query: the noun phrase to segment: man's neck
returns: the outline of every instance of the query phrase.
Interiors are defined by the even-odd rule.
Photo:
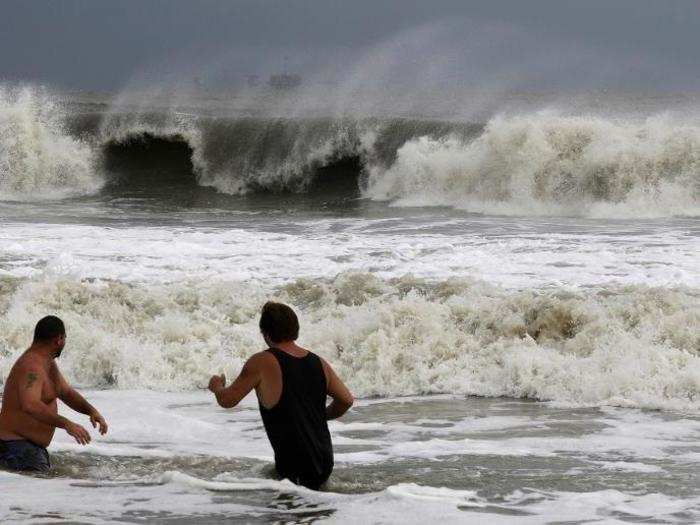
[[[283,341],[285,342],[275,343],[273,346],[278,349],[288,353],[296,355],[305,353],[307,351],[300,347],[293,341]]]
[[[49,361],[55,358],[55,350],[50,346],[38,343],[33,343],[28,349],[27,351],[40,356],[47,361]]]

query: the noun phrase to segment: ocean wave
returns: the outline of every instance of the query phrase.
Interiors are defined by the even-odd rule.
[[[115,388],[146,388],[170,391],[202,388],[210,373],[221,372],[234,377],[246,358],[263,347],[257,327],[258,308],[270,296],[290,303],[299,311],[302,324],[301,342],[331,361],[358,396],[395,396],[440,393],[528,398],[574,404],[666,408],[700,410],[700,293],[690,288],[601,287],[575,291],[564,289],[508,291],[482,282],[454,279],[435,283],[409,277],[383,281],[369,274],[346,273],[331,280],[299,280],[271,290],[250,283],[193,281],[169,284],[133,285],[112,281],[39,280],[6,280],[0,290],[0,371],[4,377],[18,354],[27,346],[35,320],[51,312],[60,315],[67,323],[70,337],[60,363],[70,377],[79,384]]]
[[[302,193],[311,190],[315,184],[344,184],[332,171],[334,166],[351,163],[357,164],[350,176],[351,190],[357,191],[359,174],[370,150],[373,136],[371,130],[356,122],[337,119],[294,120],[282,119],[232,119],[195,117],[174,113],[170,114],[113,114],[100,126],[99,143],[107,146],[116,144],[122,147],[121,155],[130,156],[129,145],[158,140],[180,142],[190,149],[192,168],[197,182],[200,186],[211,187],[222,193],[237,195],[259,192],[278,192],[282,191]]]
[[[11,88],[0,85],[0,199],[14,199],[21,200],[43,198],[57,198],[94,193],[102,186],[103,181],[96,168],[94,149],[84,141],[69,134],[64,125],[64,113],[54,98],[45,90],[32,87]]]
[[[421,137],[407,142],[398,149],[396,161],[387,169],[370,168],[366,197],[406,206],[450,206],[476,212],[518,215],[569,215],[599,217],[616,216],[700,216],[700,126],[696,123],[685,123],[675,118],[661,116],[642,120],[604,118],[597,116],[566,116],[553,112],[540,112],[521,116],[501,116],[493,118],[477,138],[468,140],[451,135],[439,138]]]
[[[224,194],[242,195],[259,192],[312,192],[319,188],[350,198],[361,197],[400,206],[448,206],[478,213],[516,215],[552,215],[635,218],[681,216],[700,216],[700,124],[671,114],[645,118],[579,115],[548,111],[496,116],[485,124],[400,118],[338,117],[301,118],[220,116],[171,107],[149,107],[147,101],[136,107],[116,105],[86,113],[81,107],[57,104],[57,98],[38,88],[0,89],[0,198],[59,197],[93,193],[127,171],[141,183],[142,171],[129,162],[151,154],[149,169],[154,167],[199,186],[210,187]],[[156,177],[152,183],[165,191],[171,185]],[[174,159],[183,166],[174,166],[170,151],[180,152]],[[174,144],[173,149],[157,147],[165,143]]]
[[[168,116],[121,116],[102,129],[101,141],[126,143],[147,136],[183,141],[192,151],[192,163],[198,184],[231,194],[272,191],[308,192],[319,182],[329,188],[342,185],[346,193],[359,193],[364,197],[401,206],[449,206],[473,212],[513,215],[557,215],[599,217],[656,217],[700,215],[700,126],[661,116],[642,120],[560,115],[551,111],[526,115],[495,117],[483,127],[476,124],[404,120],[348,119],[210,119]],[[353,164],[352,174],[336,168]]]

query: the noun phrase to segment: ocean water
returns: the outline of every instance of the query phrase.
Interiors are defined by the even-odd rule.
[[[617,112],[617,99],[573,107],[512,99],[486,114],[352,114],[286,100],[261,113],[262,101],[248,97],[117,97],[58,93],[32,86],[0,88],[0,377],[27,345],[35,321],[51,312],[67,321],[68,343],[59,365],[111,422],[110,434],[81,449],[59,431],[51,449],[57,469],[46,479],[2,473],[2,521],[141,522],[358,522],[632,522],[695,523],[700,519],[700,127],[688,98],[639,97]],[[359,400],[349,415],[331,424],[337,467],[325,491],[314,493],[274,479],[270,449],[252,398],[231,412],[219,409],[203,389],[212,372],[234,377],[247,357],[264,347],[256,327],[259,308],[270,297],[293,304],[302,322],[300,343],[328,358]]]

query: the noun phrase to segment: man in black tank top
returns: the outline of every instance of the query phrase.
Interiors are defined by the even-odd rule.
[[[300,329],[297,317],[291,308],[284,304],[269,302],[263,306],[260,321],[260,330],[269,348],[252,356],[245,364],[238,378],[227,387],[224,375],[212,376],[208,388],[215,394],[218,404],[225,408],[233,408],[255,387],[263,423],[274,452],[276,469],[280,477],[313,489],[318,489],[329,477],[333,468],[333,449],[327,421],[341,416],[353,405],[353,396],[326,361],[313,353],[295,344]],[[331,404],[326,406],[327,395],[332,398]]]

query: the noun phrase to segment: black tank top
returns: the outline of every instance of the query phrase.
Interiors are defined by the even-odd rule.
[[[267,350],[274,355],[280,365],[282,380],[282,391],[278,403],[270,410],[259,404],[260,411],[264,426],[274,451],[276,469],[281,478],[286,478],[297,484],[316,489],[327,480],[333,470],[333,453],[331,440],[326,418],[327,385],[322,363],[318,356],[310,352],[302,358],[294,357],[274,347]]]

